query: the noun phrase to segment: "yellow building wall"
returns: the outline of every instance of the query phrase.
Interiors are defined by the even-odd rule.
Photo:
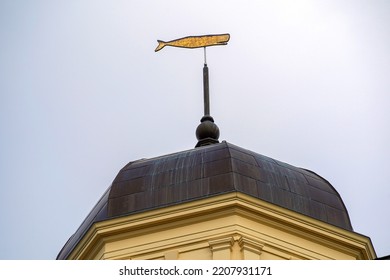
[[[356,233],[347,231],[283,208],[237,192],[227,194],[142,213],[132,215],[98,223],[93,226],[79,243],[70,255],[69,259],[101,259],[200,260],[210,260],[214,259],[223,260],[251,260],[262,259],[266,260],[287,259],[375,259],[375,253],[369,238]]]

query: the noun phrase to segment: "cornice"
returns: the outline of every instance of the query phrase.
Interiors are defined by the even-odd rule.
[[[267,202],[238,192],[232,192],[199,200],[140,213],[99,222],[94,224],[80,241],[70,255],[68,259],[86,259],[91,258],[101,250],[106,242],[125,239],[135,232],[140,233],[157,232],[161,230],[189,225],[194,223],[236,215],[266,224],[277,229],[305,238],[328,247],[340,250],[352,256],[357,255],[364,259],[374,259],[376,255],[371,242],[369,238],[360,234],[348,231]],[[225,228],[213,229],[216,233],[224,231],[234,233],[234,229],[230,226]],[[189,240],[183,239],[183,244]],[[270,244],[268,248],[274,246]]]

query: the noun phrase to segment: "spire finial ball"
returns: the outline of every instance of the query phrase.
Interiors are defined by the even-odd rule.
[[[218,126],[214,123],[214,119],[211,116],[207,115],[202,117],[201,122],[198,126],[196,130],[196,136],[198,140],[198,142],[197,147],[216,143],[219,143],[218,139],[219,139],[220,132]]]

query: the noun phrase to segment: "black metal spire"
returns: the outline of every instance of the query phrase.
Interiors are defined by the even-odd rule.
[[[210,112],[209,89],[209,73],[206,58],[206,47],[204,47],[204,56],[203,79],[204,103],[204,115],[201,120],[201,124],[199,124],[196,130],[196,136],[198,140],[196,147],[198,147],[212,144],[219,143],[218,139],[220,134],[218,126],[214,123],[214,119],[211,117]]]

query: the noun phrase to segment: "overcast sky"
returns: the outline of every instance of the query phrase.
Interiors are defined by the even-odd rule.
[[[84,0],[44,1],[0,0],[0,259],[54,259],[67,240],[75,231],[122,167],[130,161],[158,156],[193,148],[196,143],[195,130],[203,114],[202,83],[203,49],[191,50],[167,47],[155,54],[157,39],[170,40],[190,35],[231,33],[229,45],[207,48],[207,58],[210,74],[211,113],[221,132],[220,139],[250,150],[315,172],[327,179],[340,194],[346,205],[355,231],[371,238],[378,256],[389,255],[390,149],[390,1],[253,1],[198,1]]]

